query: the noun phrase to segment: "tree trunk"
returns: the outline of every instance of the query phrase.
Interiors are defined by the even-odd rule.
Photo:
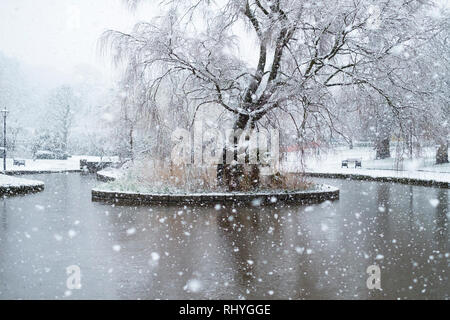
[[[414,148],[413,141],[413,129],[414,128],[410,127],[407,132],[405,136],[407,151],[408,149],[408,154],[410,159],[414,158],[413,157],[413,146]]]
[[[64,155],[67,151],[68,139],[68,132],[65,130],[64,129],[63,136],[63,138],[62,151]]]
[[[63,119],[63,135],[62,140],[63,138],[62,145],[62,152],[65,154],[67,151],[68,145],[68,141],[70,126],[70,112],[71,110],[70,105],[66,105],[64,112]]]
[[[385,159],[391,157],[390,152],[390,143],[391,133],[393,125],[391,116],[389,112],[382,106],[380,110],[377,110],[376,119],[376,134],[377,132],[376,141],[376,159]]]
[[[130,127],[129,136],[130,152],[130,157],[132,161],[133,163],[134,161],[134,142],[133,135],[134,129],[133,131],[133,126]]]
[[[436,164],[440,164],[449,163],[448,150],[449,146],[448,142],[442,142],[444,143],[440,143],[436,153]]]
[[[390,158],[390,140],[387,136],[386,138],[383,138],[377,141],[376,150],[376,159],[383,159]]]
[[[247,190],[251,188],[257,188],[259,185],[259,166],[256,164],[247,164],[249,157],[245,157],[245,164],[241,163],[237,163],[237,146],[241,137],[237,135],[234,136],[233,146],[224,146],[222,157],[222,164],[217,165],[217,174],[218,184],[225,187],[230,191]],[[249,118],[247,115],[240,115],[233,127],[234,130],[245,130],[248,124]],[[227,163],[227,147],[232,149],[234,152],[233,160],[235,160],[234,163]]]

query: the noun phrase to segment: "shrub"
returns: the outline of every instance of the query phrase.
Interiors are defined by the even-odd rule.
[[[224,192],[229,190],[218,185],[216,166],[175,165],[169,162],[159,160],[147,159],[143,159],[134,162],[134,165],[130,166],[123,175],[115,181],[108,183],[109,187],[115,190],[137,192],[178,193],[209,192]],[[293,173],[282,174],[278,173],[266,176],[255,177],[251,170],[244,166],[240,178],[240,187],[238,191],[252,192],[257,191],[282,190],[287,191],[304,190],[310,187],[311,183],[306,180],[303,174]]]

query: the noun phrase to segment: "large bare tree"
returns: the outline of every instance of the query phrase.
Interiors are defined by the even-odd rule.
[[[103,36],[104,44],[110,44],[117,61],[125,61],[127,66],[126,76],[129,81],[142,83],[146,89],[141,93],[149,100],[158,100],[158,91],[163,81],[175,74],[181,81],[179,85],[188,99],[195,104],[195,110],[218,105],[235,117],[234,129],[252,128],[262,119],[284,112],[290,116],[300,135],[305,134],[306,127],[327,126],[333,128],[338,106],[333,105],[333,97],[340,87],[356,86],[365,88],[359,92],[378,96],[397,119],[404,108],[399,98],[402,85],[392,79],[400,78],[402,56],[397,54],[400,48],[415,46],[428,39],[428,35],[434,31],[422,13],[430,3],[423,0],[395,0],[389,1],[353,0],[334,1],[248,0],[174,0],[161,2],[161,7],[166,9],[164,14],[147,23],[138,23],[131,33],[109,31]],[[245,43],[254,44],[256,60],[254,64],[238,55],[239,47]],[[128,1],[133,4],[139,1]]]

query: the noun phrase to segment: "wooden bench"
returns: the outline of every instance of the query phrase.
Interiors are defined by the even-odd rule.
[[[362,159],[358,159],[350,158],[352,159],[347,159],[342,161],[341,168],[344,167],[348,168],[349,163],[353,163],[355,164],[355,168],[359,167],[362,168]]]
[[[16,166],[25,166],[26,164],[26,160],[18,159],[13,159],[13,165]]]

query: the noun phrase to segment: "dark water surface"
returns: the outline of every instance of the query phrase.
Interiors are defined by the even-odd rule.
[[[450,295],[449,270],[449,190],[384,183],[322,179],[317,180],[339,187],[341,191],[341,200],[310,206],[277,206],[262,208],[233,208],[157,207],[120,207],[90,202],[90,188],[97,184],[93,176],[71,174],[34,175],[29,178],[45,181],[46,189],[41,193],[0,200],[0,299],[254,299],[372,299],[389,298],[448,299]],[[366,269],[374,263],[381,268],[381,291],[368,289]],[[80,266],[82,286],[80,290],[68,290],[66,268],[73,265]]]

